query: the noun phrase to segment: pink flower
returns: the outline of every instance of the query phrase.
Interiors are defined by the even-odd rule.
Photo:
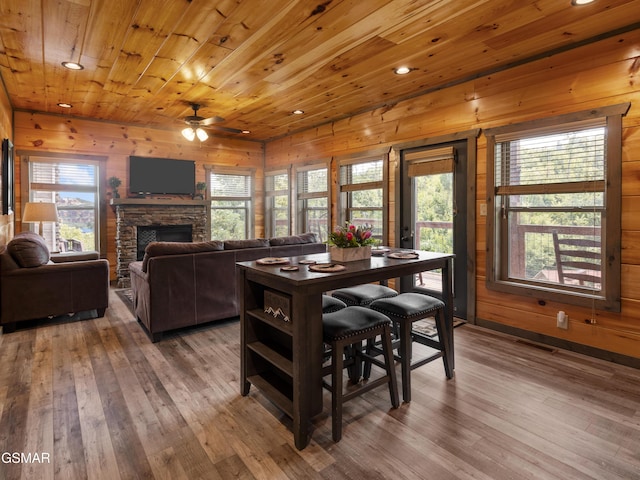
[[[366,230],[363,232],[362,239],[365,240],[371,237],[372,233],[370,230]]]
[[[346,235],[347,240],[349,241],[353,240],[354,237],[353,233],[349,232]]]
[[[355,225],[350,225],[349,228],[350,231],[352,232],[356,230],[356,229]]]

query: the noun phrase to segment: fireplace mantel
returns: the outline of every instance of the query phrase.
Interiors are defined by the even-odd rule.
[[[200,205],[209,206],[211,202],[207,200],[177,199],[141,198],[119,198],[115,199],[111,199],[109,203],[113,206],[124,205],[159,205],[163,206],[182,205]]]

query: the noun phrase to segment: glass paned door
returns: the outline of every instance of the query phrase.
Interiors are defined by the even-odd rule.
[[[466,266],[466,180],[465,176],[467,141],[462,141],[451,144],[416,148],[402,152],[401,204],[400,247],[407,249],[417,249],[445,253],[452,253],[456,256],[453,262],[454,298],[454,312],[457,318],[466,318],[466,293],[467,289]],[[422,292],[436,296],[441,295],[441,270],[425,272],[401,279],[401,290]]]
[[[454,253],[453,238],[453,227],[455,204],[453,184],[453,172],[418,176],[414,178],[413,186],[414,208],[414,226],[415,244],[414,248],[422,250],[446,253]],[[441,291],[441,276],[439,271],[424,272],[416,276],[414,280],[417,286],[436,291]]]

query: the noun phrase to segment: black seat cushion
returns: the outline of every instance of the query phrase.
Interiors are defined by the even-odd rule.
[[[347,307],[347,305],[342,301],[338,299],[328,295],[322,295],[322,313],[329,313],[337,311]]]
[[[392,298],[379,299],[372,302],[369,307],[393,318],[408,319],[417,319],[425,317],[439,309],[444,308],[445,304],[440,300],[434,297],[428,295],[416,293],[403,293]]]
[[[382,298],[388,298],[396,296],[398,293],[391,288],[382,285],[374,284],[364,284],[356,286],[334,290],[331,295],[339,299],[349,306],[364,306],[368,305],[373,301]]]
[[[350,306],[332,313],[323,314],[323,338],[326,343],[332,343],[333,341],[343,339],[366,332],[368,330],[377,329],[386,323],[390,323],[390,319],[382,313],[377,312],[365,307],[355,306]]]

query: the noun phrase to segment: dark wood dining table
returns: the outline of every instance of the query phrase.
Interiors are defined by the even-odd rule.
[[[271,263],[263,264],[259,261],[237,262],[241,329],[241,395],[248,395],[252,384],[292,420],[295,445],[300,451],[310,443],[312,429],[311,419],[322,411],[322,369],[323,353],[322,330],[322,294],[336,289],[367,283],[378,282],[431,270],[442,269],[442,299],[445,303],[446,325],[443,354],[447,357],[445,372],[448,379],[454,376],[453,312],[452,287],[452,254],[417,251],[417,258],[401,259],[390,258],[388,254],[371,256],[371,259],[342,263],[345,269],[335,272],[313,272],[305,262],[330,263],[329,253],[325,253],[279,259],[269,259]],[[298,266],[298,270],[285,268]]]

